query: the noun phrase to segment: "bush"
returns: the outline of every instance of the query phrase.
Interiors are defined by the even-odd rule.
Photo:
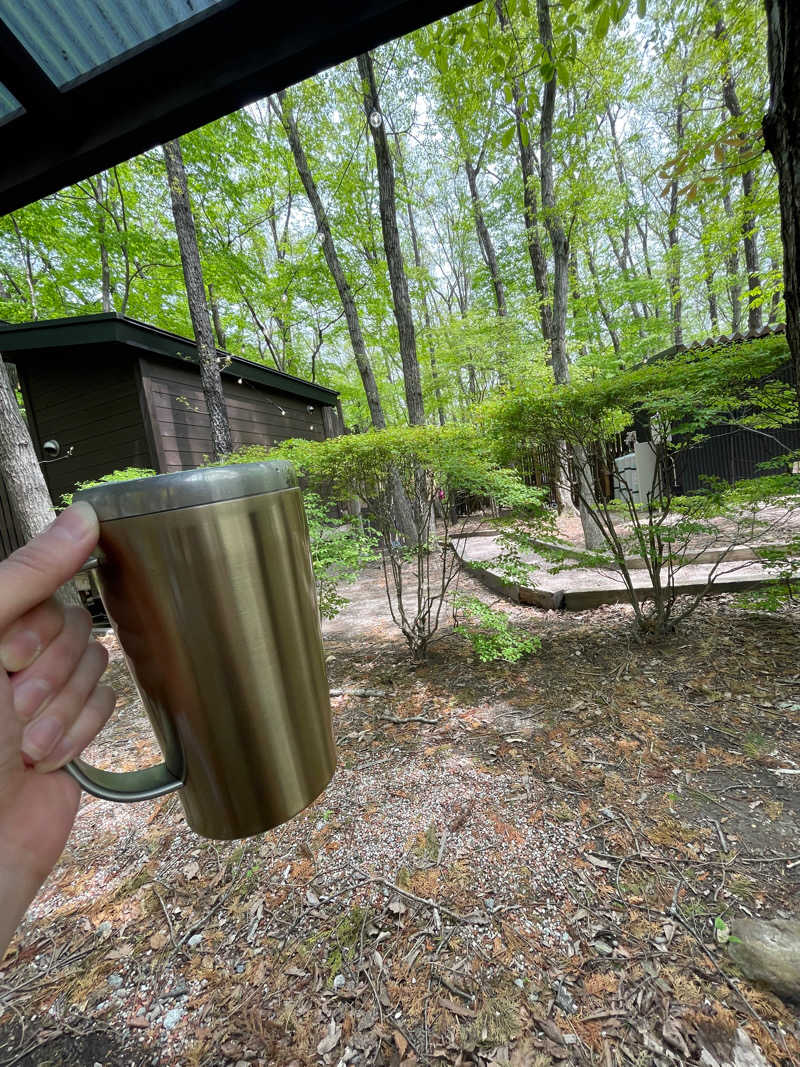
[[[448,592],[457,580],[460,562],[451,544],[460,537],[469,516],[458,514],[457,502],[463,494],[493,500],[493,511],[524,518],[527,524],[543,524],[547,515],[542,491],[528,487],[516,473],[501,467],[493,460],[488,441],[473,426],[452,424],[444,427],[430,426],[396,427],[317,442],[297,439],[285,442],[270,454],[292,460],[313,488],[328,492],[345,506],[355,499],[364,501],[371,521],[379,534],[386,592],[392,618],[405,637],[414,660],[425,659],[429,644],[438,630]]]
[[[459,596],[454,599],[454,632],[466,638],[471,645],[474,653],[481,662],[491,662],[503,660],[509,663],[517,663],[522,657],[541,649],[541,638],[530,634],[522,627],[514,626],[505,612],[492,608],[476,597]],[[464,621],[459,621],[459,615],[463,616]]]
[[[73,492],[62,494],[61,501],[63,507],[69,506],[73,500],[74,492],[104,484],[127,481],[155,476],[155,470],[131,467],[120,470],[115,470],[94,480],[76,483]]]

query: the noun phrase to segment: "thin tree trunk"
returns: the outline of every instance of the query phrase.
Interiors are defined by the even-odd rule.
[[[681,250],[679,236],[679,206],[678,197],[679,183],[676,176],[671,182],[668,230],[668,285],[670,297],[673,345],[680,346],[683,342],[682,319],[683,300],[681,282]],[[684,73],[676,113],[675,128],[677,153],[680,153],[684,138],[684,99],[687,83],[687,77]]]
[[[101,270],[101,296],[102,310],[107,313],[113,311],[111,295],[109,256],[106,240],[106,212],[107,190],[103,173],[97,175],[96,183],[93,187],[97,208],[98,230]]]
[[[183,269],[187,298],[199,359],[201,383],[211,425],[213,459],[219,459],[233,449],[231,433],[225,403],[220,372],[206,297],[195,227],[180,144],[177,139],[164,144],[163,148],[174,219]]]
[[[489,271],[495,298],[496,308],[498,316],[507,317],[507,308],[503,283],[500,276],[495,248],[484,217],[477,182],[478,169],[468,157],[465,161],[465,168],[472,205],[473,213],[479,244],[484,261]]]
[[[423,315],[429,342],[429,360],[431,372],[431,377],[437,404],[437,414],[440,426],[444,426],[446,421],[437,363],[432,337],[432,325],[427,292],[423,289],[422,296]],[[395,143],[406,190],[406,207],[416,271],[421,274],[423,267],[419,239],[412,205],[412,201],[403,160],[399,138],[395,129],[394,134]]]
[[[741,285],[739,273],[739,256],[737,247],[735,245],[726,259],[727,285],[731,309],[731,329],[733,333],[739,332],[741,327]],[[723,207],[727,218],[732,219],[734,214],[730,196],[730,191],[727,187],[722,196]]]
[[[542,205],[553,254],[552,334],[550,340],[551,361],[555,382],[565,385],[571,379],[566,349],[566,328],[569,275],[569,239],[558,210],[555,194],[552,140],[557,88],[556,73],[544,86],[540,122],[540,174]],[[537,17],[540,41],[545,53],[552,58],[553,52],[553,37],[549,0],[537,0]],[[584,505],[580,503],[579,508],[586,549],[599,548],[603,543],[602,533]],[[591,477],[583,449],[574,449],[574,457],[580,482],[588,481]],[[569,463],[560,462],[559,467],[566,472]],[[562,506],[568,504],[569,496],[566,501],[562,490]]]
[[[226,337],[219,313],[219,305],[214,292],[212,283],[208,283],[208,302],[211,310],[212,320],[218,348],[226,350]]]
[[[741,173],[744,204],[744,212],[742,220],[742,235],[748,283],[748,332],[757,332],[763,326],[760,269],[755,217],[752,210],[752,197],[755,180],[755,171],[751,166]],[[742,118],[742,109],[739,101],[729,55],[726,55],[723,65],[722,93],[725,106],[733,119],[738,120]],[[757,158],[752,142],[746,139],[739,149],[740,163]],[[718,19],[715,28],[715,36],[729,45],[727,28],[722,20]]]
[[[549,343],[552,332],[552,315],[547,260],[542,244],[539,228],[536,186],[535,161],[528,128],[523,121],[522,102],[524,98],[525,87],[522,75],[517,72],[511,82],[517,139],[523,188],[523,218],[530,261],[539,303],[541,331],[545,345]],[[503,0],[495,0],[495,9],[501,29],[505,32],[510,26]]]
[[[794,0],[765,0],[767,19],[767,51],[770,79],[770,102],[763,124],[765,144],[772,155],[778,175],[782,239],[784,251],[784,295],[786,310],[786,335],[794,366],[797,395],[800,404],[800,8]]]
[[[327,215],[314,179],[303,147],[295,117],[287,101],[285,91],[280,91],[276,98],[270,97],[269,104],[285,131],[304,190],[311,206],[322,244],[324,258],[336,286],[342,306],[357,367],[361,378],[373,427],[378,430],[386,429],[386,422],[372,366],[367,351],[354,298],[337,253]],[[392,474],[392,495],[398,528],[410,543],[416,537],[411,504],[404,491],[399,475]]]
[[[344,313],[354,357],[363,385],[372,424],[377,429],[386,428],[386,422],[374,374],[362,333],[359,316],[352,291],[346,277],[334,243],[329,221],[306,156],[295,117],[286,99],[285,90],[277,93],[277,99],[270,97],[270,105],[284,128],[294,159],[297,170],[313,212],[326,263],[336,286]]]
[[[379,191],[379,206],[384,248],[386,256],[398,335],[409,421],[412,425],[424,423],[425,417],[414,324],[397,222],[394,172],[370,53],[363,53],[356,58],[362,83],[365,114],[375,150]]]

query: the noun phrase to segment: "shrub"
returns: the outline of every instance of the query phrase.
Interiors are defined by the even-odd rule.
[[[131,467],[120,470],[116,470],[93,480],[76,483],[73,492],[62,494],[61,503],[63,507],[69,506],[73,500],[74,492],[104,484],[120,482],[155,476],[156,472],[151,469]]]
[[[324,488],[342,503],[364,500],[370,520],[379,534],[386,592],[392,618],[404,636],[414,659],[424,659],[429,645],[438,630],[448,593],[457,581],[460,563],[451,543],[460,537],[470,516],[458,514],[458,500],[464,494],[493,500],[494,512],[503,512],[503,521],[512,516],[522,517],[530,524],[543,524],[547,515],[542,491],[528,487],[515,472],[502,468],[493,460],[489,443],[473,426],[452,424],[444,427],[428,426],[397,427],[314,442],[300,439],[285,442],[271,454],[291,459],[314,488]]]
[[[508,615],[501,610],[494,609],[476,597],[459,596],[454,599],[454,632],[466,638],[471,645],[474,653],[481,662],[491,662],[502,660],[511,663],[518,662],[522,657],[540,649],[541,641],[539,637],[531,634],[523,628],[512,624]],[[463,621],[459,621],[459,616],[463,616]]]

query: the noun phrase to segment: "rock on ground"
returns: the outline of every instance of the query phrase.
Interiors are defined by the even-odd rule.
[[[781,996],[800,1001],[800,921],[779,919],[770,921],[762,920],[738,919],[734,925],[728,947],[730,956],[748,979],[762,983]]]

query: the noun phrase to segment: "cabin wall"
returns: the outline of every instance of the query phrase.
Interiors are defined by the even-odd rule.
[[[148,359],[141,359],[143,393],[152,424],[160,470],[164,473],[202,465],[212,450],[210,424],[197,370]],[[323,408],[312,402],[263,389],[245,381],[240,384],[228,375],[223,375],[223,387],[234,447],[257,444],[271,446],[291,437],[324,441],[326,435]]]
[[[42,443],[49,439],[56,439],[61,445],[61,455],[56,460],[43,463],[43,472],[54,503],[58,504],[63,493],[72,491],[76,482],[98,478],[114,470],[129,467],[153,468],[155,461],[140,402],[136,356],[123,350],[84,350],[62,349],[39,354],[27,353],[24,364],[18,370],[30,428],[37,454],[42,458]]]

